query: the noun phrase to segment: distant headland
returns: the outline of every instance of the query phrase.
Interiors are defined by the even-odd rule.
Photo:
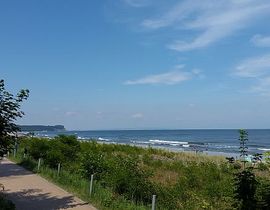
[[[46,125],[48,126],[42,125],[19,125],[19,127],[22,132],[26,132],[41,131],[64,131],[66,130],[64,126],[62,125],[56,125],[52,126]]]

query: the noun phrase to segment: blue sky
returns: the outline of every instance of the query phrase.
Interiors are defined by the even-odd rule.
[[[23,124],[63,124],[69,129],[100,129],[211,128],[269,128],[270,116],[270,0],[165,0],[77,0],[24,0],[0,1],[0,76],[5,80],[7,88],[14,93],[21,88],[30,88],[30,99],[22,106],[26,114],[18,123]]]

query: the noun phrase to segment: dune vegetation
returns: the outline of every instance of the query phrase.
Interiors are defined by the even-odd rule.
[[[129,145],[101,144],[94,141],[84,142],[78,141],[75,136],[67,136],[61,135],[51,139],[28,137],[21,138],[16,156],[12,158],[25,167],[38,173],[69,191],[74,193],[84,200],[93,203],[98,209],[151,209],[152,194],[157,196],[156,209],[172,210],[179,209],[243,209],[245,199],[241,197],[241,190],[249,190],[255,188],[253,199],[256,206],[250,209],[269,209],[270,203],[270,196],[269,165],[260,161],[253,164],[256,185],[242,179],[239,174],[246,170],[241,162],[233,161],[228,161],[223,157],[183,152],[179,153],[150,148],[143,148]],[[89,196],[89,183],[92,173],[94,176],[93,193]],[[57,171],[59,162],[62,166],[59,175]],[[41,167],[37,168],[39,158],[41,158]]]

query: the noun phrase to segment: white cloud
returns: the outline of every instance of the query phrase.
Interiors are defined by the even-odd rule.
[[[263,36],[258,34],[254,36],[251,40],[252,43],[259,47],[270,47],[270,36]]]
[[[66,113],[65,111],[65,115],[69,117],[70,116],[74,116],[78,115],[78,112],[71,111],[67,111]]]
[[[140,79],[134,80],[129,80],[124,83],[127,85],[146,84],[160,84],[173,85],[191,79],[191,74],[187,72],[173,71],[171,72],[170,72],[162,74],[150,75]]]
[[[135,119],[140,119],[144,118],[144,115],[141,113],[136,113],[131,116],[131,117]]]
[[[125,3],[132,7],[142,7],[147,6],[150,2],[152,0],[123,0]]]
[[[255,57],[247,59],[241,62],[239,65],[235,67],[235,70],[234,75],[239,77],[246,78],[250,78],[254,80],[255,84],[250,88],[251,92],[254,92],[259,93],[263,95],[270,95],[270,54],[266,54],[259,57]]]
[[[148,19],[143,21],[142,25],[147,28],[152,29],[158,29],[164,27],[168,27],[179,28],[183,30],[194,31],[195,33],[199,33],[192,41],[176,40],[172,43],[168,45],[168,48],[179,51],[187,51],[205,47],[224,38],[233,34],[237,31],[249,25],[254,19],[262,17],[265,15],[270,15],[270,4],[269,0],[261,0],[257,1],[253,0],[184,0],[173,7],[167,13],[156,19]]]
[[[262,56],[250,58],[243,61],[237,66],[236,66],[235,70],[234,75],[242,77],[260,77],[270,73],[270,54],[267,54]]]
[[[149,75],[145,77],[139,79],[133,80],[129,80],[123,83],[126,85],[130,85],[147,84],[158,84],[173,85],[178,84],[185,81],[189,80],[196,76],[200,78],[202,77],[201,72],[199,69],[195,69],[189,72],[183,70],[184,66],[185,65],[176,65],[173,70],[165,73],[152,75]]]

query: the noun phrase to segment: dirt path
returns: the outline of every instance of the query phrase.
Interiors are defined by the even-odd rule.
[[[0,181],[5,187],[5,192],[8,198],[14,202],[18,210],[56,210],[60,209],[77,210],[97,210],[93,206],[89,205],[71,194],[67,192],[55,185],[49,182],[43,178],[27,170],[6,159],[3,159],[0,164]]]

